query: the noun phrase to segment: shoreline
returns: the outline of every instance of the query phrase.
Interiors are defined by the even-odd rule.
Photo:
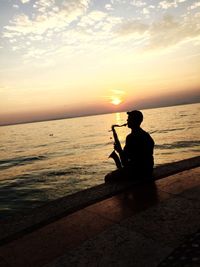
[[[7,219],[0,220],[0,245],[7,243],[21,235],[31,232],[56,220],[86,207],[99,201],[106,199],[115,195],[127,189],[136,184],[135,182],[131,181],[127,181],[125,182],[105,184],[105,183],[96,186],[76,193],[71,195],[67,196],[51,201],[46,204],[27,212],[23,214],[17,215]],[[165,164],[155,168],[154,173],[155,181],[183,171],[195,168],[200,166],[200,156],[187,159],[176,162]]]

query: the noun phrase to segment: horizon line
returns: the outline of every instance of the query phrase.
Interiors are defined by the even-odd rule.
[[[109,111],[110,112],[101,112],[89,114],[85,114],[74,116],[69,116],[56,118],[42,119],[38,119],[30,121],[19,122],[13,123],[4,124],[0,124],[0,127],[13,126],[15,125],[26,124],[34,123],[52,121],[69,119],[73,119],[77,118],[94,116],[110,114],[117,113],[125,112],[128,110],[121,109],[121,110],[113,112]],[[152,109],[163,108],[168,107],[185,105],[196,104],[200,103],[197,99],[197,101],[194,100],[193,102],[185,102],[174,104],[165,104],[156,106],[148,107],[144,107],[138,109],[140,110]]]

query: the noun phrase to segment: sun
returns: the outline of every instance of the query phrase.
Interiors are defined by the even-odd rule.
[[[111,101],[111,103],[115,105],[119,105],[122,101],[119,97],[113,97]]]
[[[125,95],[125,91],[123,90],[116,89],[112,89],[111,91],[110,89],[110,93],[107,97],[109,98],[109,103],[113,105],[117,106],[124,102]]]

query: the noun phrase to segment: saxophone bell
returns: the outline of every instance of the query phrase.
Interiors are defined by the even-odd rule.
[[[122,165],[119,157],[115,151],[114,149],[111,154],[110,153],[109,158],[112,158],[115,162],[117,168],[120,169],[122,168]]]

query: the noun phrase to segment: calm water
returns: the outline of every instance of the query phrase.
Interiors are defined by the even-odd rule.
[[[104,182],[104,175],[115,168],[114,162],[107,157],[111,152],[113,148],[112,134],[108,131],[112,124],[121,124],[126,122],[126,113],[110,114],[86,117],[18,125],[0,127],[1,148],[0,149],[0,218],[8,216],[20,211],[32,208],[52,200],[93,186]],[[150,132],[156,143],[155,150],[155,166],[165,163],[175,161],[199,155],[200,139],[200,104],[189,105],[145,110],[143,111],[145,119],[142,126],[146,131]],[[121,128],[117,128],[119,138],[123,144],[126,136],[130,130],[126,127]]]

